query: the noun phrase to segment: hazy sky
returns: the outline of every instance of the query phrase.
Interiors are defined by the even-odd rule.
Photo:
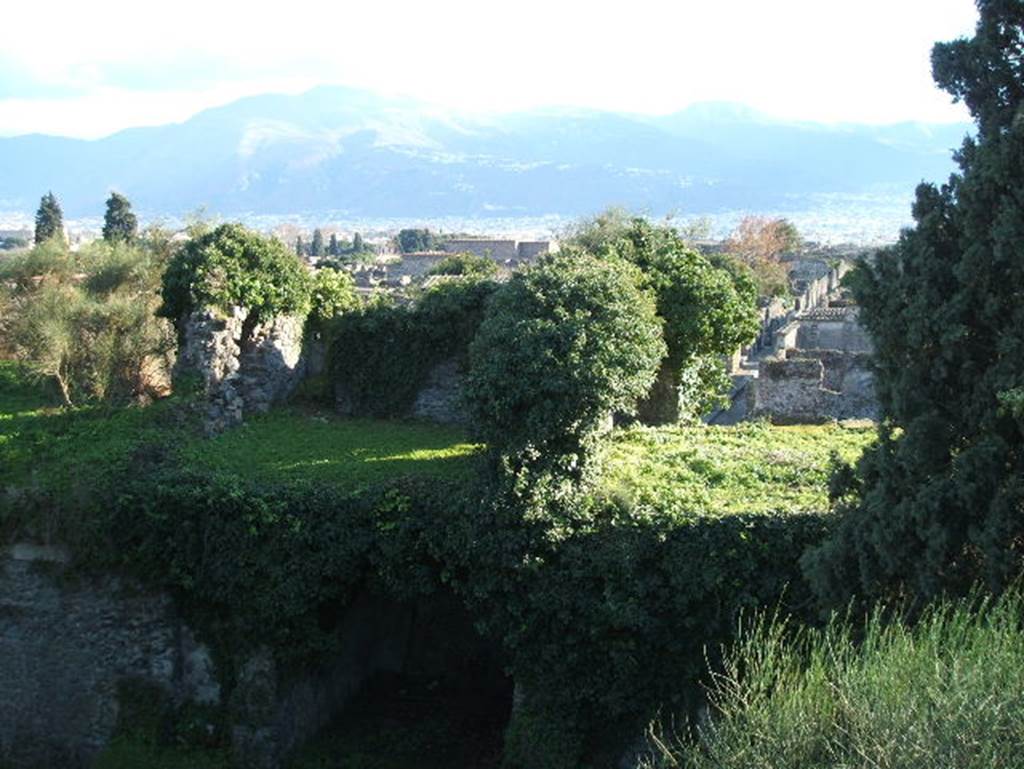
[[[569,105],[655,113],[672,112],[698,100],[740,101],[778,117],[827,121],[890,122],[911,119],[937,121],[965,120],[966,112],[931,84],[929,54],[933,42],[970,34],[977,16],[972,0],[633,0],[611,3],[600,0],[438,0],[287,1],[176,0],[163,3],[130,0],[6,2],[0,10],[0,135],[40,132],[93,137],[131,126],[182,120],[201,109],[254,93],[303,90],[318,84],[344,84],[415,97],[464,110],[489,111],[548,105]]]

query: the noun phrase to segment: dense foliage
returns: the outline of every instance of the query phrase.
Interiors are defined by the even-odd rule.
[[[516,274],[496,292],[470,348],[470,367],[465,396],[475,424],[485,441],[515,475],[542,464],[577,478],[585,471],[590,450],[588,446],[601,423],[616,412],[630,412],[652,384],[656,368],[665,351],[660,320],[656,317],[654,297],[640,288],[638,270],[620,260],[601,261],[583,254],[545,256],[535,266]]]
[[[442,275],[465,276],[480,278],[494,278],[497,274],[499,269],[495,261],[489,258],[468,253],[460,253],[446,257],[431,268],[427,274],[432,275]]]
[[[449,359],[464,362],[469,344],[481,321],[486,300],[495,291],[495,284],[488,281],[463,281],[442,284],[427,291],[412,305],[401,305],[385,302],[369,303],[357,311],[341,316],[329,328],[331,348],[328,354],[332,382],[347,399],[351,413],[380,417],[406,416],[419,389],[432,369],[438,364]]]
[[[399,231],[395,239],[400,253],[409,253],[431,251],[436,249],[443,243],[443,239],[428,229],[407,228]]]
[[[721,359],[754,338],[758,328],[756,285],[743,270],[720,268],[686,245],[680,233],[670,226],[655,226],[643,218],[609,214],[576,229],[569,243],[606,258],[623,258],[637,266],[642,274],[641,284],[656,293],[658,314],[664,321],[664,335],[668,353],[663,365],[679,392],[682,416],[693,419],[718,405],[730,385]]]
[[[525,520],[506,506],[493,506],[470,487],[441,482],[396,481],[352,495],[323,486],[273,487],[248,483],[235,477],[153,466],[143,482],[122,484],[118,495],[95,518],[106,539],[98,554],[101,563],[128,569],[175,593],[194,625],[237,660],[262,643],[269,643],[283,664],[304,667],[329,658],[340,641],[337,623],[353,598],[368,588],[411,599],[450,590],[460,597],[480,631],[500,645],[525,698],[510,727],[506,748],[508,766],[577,767],[586,755],[609,760],[627,736],[661,707],[686,710],[697,698],[695,686],[705,670],[704,646],[714,649],[729,638],[739,611],[784,600],[793,608],[806,601],[806,589],[793,578],[797,553],[820,536],[823,523],[819,516],[732,516],[679,521],[656,515],[647,518],[607,502],[584,502],[569,520],[536,516]]]
[[[896,246],[860,266],[854,292],[863,309],[861,316],[876,344],[877,390],[885,420],[878,447],[865,458],[845,491],[854,497],[832,540],[807,559],[824,596],[841,604],[854,592],[877,594],[904,588],[924,598],[946,590],[962,590],[980,575],[996,588],[1020,573],[1024,529],[1024,412],[1021,408],[1024,373],[1024,267],[1020,249],[1024,238],[1024,93],[1021,51],[1024,46],[1024,7],[1018,2],[979,0],[981,16],[974,39],[936,46],[933,53],[934,72],[940,85],[967,104],[978,122],[978,138],[967,139],[957,157],[962,171],[941,188],[920,185],[913,211],[917,227],[904,233]]]
[[[879,608],[862,628],[834,620],[824,631],[801,630],[780,620],[762,618],[749,623],[727,656],[727,664],[712,691],[714,710],[695,743],[670,739],[652,765],[661,769],[721,769],[839,767],[854,769],[941,767],[976,769],[1019,766],[1024,734],[1024,632],[1021,623],[1024,606],[1017,594],[995,603],[948,602],[931,609],[912,628],[888,620]]]
[[[132,212],[130,201],[123,195],[113,191],[106,203],[106,210],[104,218],[103,235],[104,240],[111,242],[118,241],[131,242],[136,239],[138,232],[138,223],[136,215]]]
[[[265,238],[237,224],[225,224],[192,240],[174,256],[167,268],[163,281],[161,315],[176,321],[199,307],[207,307],[229,312],[234,305],[246,308],[252,323],[278,315],[303,315],[310,309],[311,276],[302,263],[277,240]]]

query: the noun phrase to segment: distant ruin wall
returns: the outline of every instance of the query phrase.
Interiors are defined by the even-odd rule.
[[[813,423],[835,419],[878,419],[878,408],[874,387],[874,377],[870,367],[872,358],[869,354],[831,350],[794,350],[787,359],[762,361],[759,374],[752,387],[751,415],[755,417],[767,417],[778,423]]]
[[[819,319],[815,318],[799,321],[794,346],[801,349],[838,350],[868,353],[873,352],[873,345],[869,335],[853,315],[834,319]]]
[[[515,240],[501,239],[461,239],[444,242],[444,249],[449,253],[470,253],[477,256],[486,257],[500,262],[517,259],[518,255],[517,244]]]

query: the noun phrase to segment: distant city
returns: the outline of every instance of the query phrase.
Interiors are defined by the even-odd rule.
[[[912,195],[909,189],[905,195],[831,194],[810,195],[793,201],[806,208],[766,210],[737,210],[704,214],[685,212],[663,213],[639,212],[657,219],[667,218],[677,225],[686,225],[701,220],[707,220],[709,239],[725,239],[745,215],[755,214],[775,218],[785,218],[794,223],[806,239],[825,244],[851,244],[878,246],[894,242],[902,228],[912,224],[911,209]],[[555,237],[578,217],[555,214],[543,216],[506,217],[469,217],[451,216],[431,218],[392,217],[348,217],[342,211],[321,213],[263,214],[241,214],[220,216],[212,212],[202,213],[213,220],[237,221],[265,233],[287,230],[311,233],[316,227],[350,236],[357,231],[370,243],[386,241],[403,228],[426,227],[438,233],[458,233],[519,239],[543,239]],[[102,216],[66,219],[66,225],[72,240],[90,240],[100,235]],[[0,211],[0,231],[31,231],[33,224],[32,211]],[[161,215],[140,211],[140,224],[160,224],[171,229],[183,228],[189,217],[181,215]]]

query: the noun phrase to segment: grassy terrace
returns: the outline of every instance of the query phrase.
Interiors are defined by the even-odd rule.
[[[107,409],[102,407],[84,407],[69,411],[58,408],[42,387],[28,381],[14,364],[0,361],[0,488],[39,486],[58,495],[78,493],[102,469],[159,443],[176,447],[187,464],[261,481],[325,483],[354,490],[399,476],[458,478],[471,473],[479,447],[468,442],[462,430],[422,423],[340,419],[330,413],[291,407],[251,418],[245,425],[212,439],[202,438],[172,401],[144,408]]]
[[[182,451],[184,461],[221,472],[253,477],[270,482],[298,482],[321,483],[354,489],[379,483],[398,476],[424,476],[459,479],[472,472],[472,459],[481,448],[467,441],[464,431],[428,423],[339,418],[329,412],[319,412],[295,408],[287,408],[254,417],[244,424],[213,439],[192,441]]]
[[[480,450],[458,429],[413,422],[342,419],[326,411],[290,407],[252,418],[245,425],[208,440],[187,425],[173,403],[164,402],[151,407],[108,410],[98,406],[65,412],[37,385],[26,380],[14,363],[0,363],[0,488],[39,486],[59,496],[83,491],[102,468],[159,442],[178,447],[182,459],[191,465],[271,483],[323,483],[355,490],[399,476],[410,475],[454,479],[470,476]],[[628,499],[636,508],[677,515],[717,515],[744,512],[798,512],[825,510],[829,457],[832,452],[852,461],[874,437],[873,429],[836,425],[775,427],[759,422],[732,427],[632,428],[615,433],[608,450],[603,492]]]

